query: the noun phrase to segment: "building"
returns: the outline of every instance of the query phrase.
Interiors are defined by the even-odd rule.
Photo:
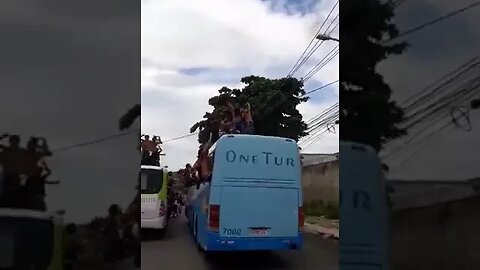
[[[331,202],[338,203],[339,195],[339,166],[338,153],[328,154],[314,154],[307,153],[301,154],[302,162],[302,184],[304,201],[319,200],[326,202]]]
[[[391,244],[390,249],[391,253],[392,269],[410,269],[414,270],[435,269],[480,269],[480,234],[478,230],[480,226],[480,217],[479,213],[480,203],[480,178],[464,180],[389,180],[388,183],[395,189],[391,197],[394,207],[391,217]]]

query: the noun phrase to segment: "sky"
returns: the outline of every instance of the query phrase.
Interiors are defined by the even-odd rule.
[[[164,143],[164,164],[173,170],[195,161],[198,144],[196,136],[172,141],[166,140],[189,134],[190,127],[202,118],[205,112],[212,109],[207,102],[223,86],[234,88],[241,88],[240,79],[245,76],[256,75],[271,78],[285,77],[301,55],[326,17],[336,1],[290,0],[244,0],[240,1],[226,0],[182,1],[178,0],[142,0],[141,37],[142,52],[141,87],[142,111],[141,123],[142,133],[161,136]],[[336,84],[311,94],[311,100],[299,106],[299,110],[303,114],[304,120],[308,120],[326,108],[338,102],[338,85]],[[338,59],[337,57],[305,83],[305,91],[310,90],[338,79]],[[338,152],[338,128],[336,133],[330,133],[303,151],[311,153],[331,153]],[[294,75],[298,78],[302,77],[332,49],[337,45],[333,40],[324,43]],[[332,33],[332,37],[338,37],[338,28]],[[336,7],[330,20],[339,12]]]
[[[411,45],[402,55],[391,57],[380,64],[377,68],[392,89],[392,99],[401,103],[413,94],[418,92],[424,87],[475,56],[479,56],[480,33],[478,29],[480,13],[480,5],[475,8],[423,29],[401,39],[406,41]],[[429,138],[425,148],[419,148],[423,144],[405,144],[408,137],[399,139],[387,145],[386,152],[396,149],[400,144],[402,150],[395,153],[386,162],[392,165],[389,177],[397,179],[421,179],[434,180],[449,179],[453,180],[480,177],[480,168],[478,164],[480,157],[480,147],[478,141],[480,137],[480,111],[471,111],[470,115],[473,126],[472,130],[468,132],[452,127]],[[401,32],[451,12],[474,2],[470,0],[459,0],[455,1],[441,0],[418,0],[416,1],[405,1],[396,11],[395,23]],[[440,125],[450,120],[447,116]],[[473,73],[480,74],[478,67]],[[431,130],[438,127],[433,125]]]
[[[0,2],[0,31],[2,38],[0,45],[0,86],[2,93],[0,100],[0,133],[20,134],[25,141],[32,135],[45,137],[52,149],[92,140],[118,133],[118,120],[132,105],[140,102],[140,5],[134,1],[95,1],[91,0],[67,3],[63,1],[18,1]],[[53,154],[52,158],[47,160],[53,172],[50,180],[61,180],[61,185],[48,187],[47,200],[49,210],[66,209],[66,220],[76,222],[87,222],[94,216],[105,216],[109,205],[115,202],[125,207],[134,197],[139,164],[138,137],[138,133],[117,139]],[[138,120],[133,128],[141,128]]]

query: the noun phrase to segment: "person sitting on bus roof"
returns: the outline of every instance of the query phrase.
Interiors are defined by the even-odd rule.
[[[155,144],[155,148],[156,148],[154,152],[157,152],[161,153],[162,151],[161,147],[159,146],[164,143],[162,141],[160,137],[161,136],[154,136],[152,139],[152,140]]]
[[[241,129],[243,134],[254,134],[254,126],[253,119],[251,115],[251,111],[250,104],[247,102],[243,108],[241,110],[241,116],[242,120]]]
[[[229,131],[229,133],[236,133],[241,129],[241,125],[242,119],[240,107],[232,105],[232,103],[228,102],[226,106],[228,112],[230,116],[231,114],[232,124],[232,125]]]
[[[145,138],[142,138],[141,142],[141,146],[142,150],[150,152],[155,152],[157,148],[157,142],[155,142],[152,140],[150,140],[150,136],[148,135],[141,135]]]
[[[0,196],[7,196],[11,189],[15,188],[16,183],[19,183],[19,177],[18,173],[15,168],[16,162],[19,158],[21,154],[20,137],[16,135],[10,135],[6,133],[0,136],[0,140],[8,137],[9,145],[7,146],[0,143],[0,165],[2,168],[2,183],[0,183],[2,188],[2,193]]]
[[[225,134],[229,134],[234,133],[234,128],[232,120],[233,119],[229,116],[227,116],[221,121],[220,126],[220,131],[219,133],[220,137],[224,135]]]
[[[30,208],[39,210],[46,211],[45,196],[46,196],[45,187],[46,183],[55,183],[53,182],[48,182],[47,179],[51,174],[51,170],[48,167],[44,160],[39,162],[38,172],[34,175],[30,176],[27,180],[26,187],[27,193],[30,198],[31,204]]]

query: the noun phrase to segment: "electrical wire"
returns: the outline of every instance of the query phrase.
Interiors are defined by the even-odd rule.
[[[293,76],[308,60],[319,47],[323,44],[325,40],[318,40],[316,44],[319,44],[317,45],[311,49],[311,50],[307,55],[297,66],[294,70],[289,76]],[[330,36],[333,31],[338,27],[339,23],[337,23],[336,26],[327,33],[326,32],[323,34]]]
[[[53,153],[56,153],[74,149],[100,143],[111,140],[126,136],[130,134],[137,133],[141,130],[137,129],[134,129],[124,132],[118,133],[111,135],[92,140],[67,146],[57,148],[52,150]]]
[[[338,80],[328,83],[327,84],[314,89],[307,92],[303,95],[301,96],[304,97],[310,95],[313,93],[325,88],[338,82],[340,81]]]
[[[405,31],[394,37],[385,42],[389,42],[405,36],[410,35],[425,28],[433,25],[440,22],[452,17],[456,15],[464,12],[468,10],[476,7],[480,5],[480,1],[477,1],[464,7],[453,11],[446,14],[442,16],[428,22],[424,23]]]
[[[311,45],[316,39],[316,38],[321,31],[323,27],[328,20],[334,10],[338,4],[339,2],[339,0],[337,0],[337,1],[330,11],[318,30],[300,57],[291,69],[287,75],[287,77],[289,77],[293,75],[293,71],[299,63],[303,57],[304,57],[306,52],[307,52]],[[317,42],[314,46],[319,43],[318,42],[318,40]]]
[[[338,55],[339,53],[338,45],[330,51],[322,60],[318,63],[307,73],[303,79],[303,81],[304,83],[308,81],[311,78],[319,71],[324,67]]]

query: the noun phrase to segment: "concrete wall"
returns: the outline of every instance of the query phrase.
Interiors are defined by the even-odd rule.
[[[426,207],[402,210],[394,212],[391,221],[391,254],[392,270],[401,270],[405,269],[414,270],[418,269],[425,270],[433,269],[437,270],[448,269],[480,269],[480,195],[449,203],[442,203]]]
[[[305,166],[303,167],[302,172],[302,181],[304,201],[317,200],[321,200],[325,202],[334,202],[338,203],[339,199],[339,164],[338,160],[327,162],[327,163]]]

